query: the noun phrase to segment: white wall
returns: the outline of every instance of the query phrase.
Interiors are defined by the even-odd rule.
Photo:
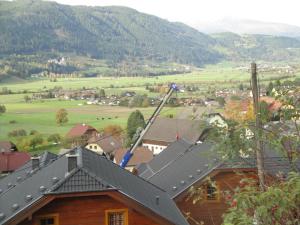
[[[142,146],[146,147],[151,151],[152,151],[154,155],[156,155],[163,151],[167,146],[162,145],[158,145],[152,144],[143,143]]]

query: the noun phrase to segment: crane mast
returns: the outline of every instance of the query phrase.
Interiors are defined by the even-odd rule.
[[[134,152],[137,148],[141,142],[144,136],[154,122],[156,118],[159,114],[164,106],[171,96],[173,92],[178,90],[177,85],[173,83],[174,84],[171,84],[169,89],[167,93],[162,100],[151,116],[147,123],[145,127],[142,131],[137,139],[131,147],[125,154],[120,164],[121,168],[125,168],[132,156],[133,156]]]

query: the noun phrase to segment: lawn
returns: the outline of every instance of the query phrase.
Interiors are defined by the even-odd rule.
[[[21,128],[26,130],[28,134],[31,130],[35,130],[46,136],[54,133],[58,133],[64,136],[71,127],[78,123],[83,123],[91,125],[98,129],[100,129],[111,124],[116,124],[125,128],[129,114],[137,108],[132,108],[112,106],[84,105],[82,101],[63,101],[53,100],[43,102],[25,103],[21,102],[17,103],[10,103],[6,104],[7,112],[1,115],[0,116],[0,139],[8,139],[7,134],[12,130]],[[58,126],[55,121],[55,117],[56,111],[60,108],[65,108],[68,112],[68,117],[69,121],[66,125]],[[144,115],[146,120],[154,111],[155,107],[150,107],[146,108],[138,108]],[[176,115],[181,108],[170,108],[166,107],[161,113],[162,116],[171,113]],[[10,121],[15,121],[15,123],[11,123]]]

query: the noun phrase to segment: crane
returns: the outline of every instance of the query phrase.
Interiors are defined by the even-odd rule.
[[[168,100],[174,91],[177,91],[178,89],[177,85],[174,83],[172,83],[167,93],[161,101],[160,103],[154,112],[151,116],[147,123],[145,127],[142,131],[137,139],[131,147],[125,154],[120,164],[121,168],[125,168],[127,164],[133,155],[135,150],[136,150],[143,138],[146,133],[154,122],[157,116],[158,116],[165,104]]]

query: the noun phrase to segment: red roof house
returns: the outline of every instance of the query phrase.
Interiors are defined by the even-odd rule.
[[[6,173],[15,171],[17,169],[22,166],[28,161],[29,161],[31,157],[29,153],[23,152],[19,152],[15,151],[17,152],[0,152],[0,173]]]

